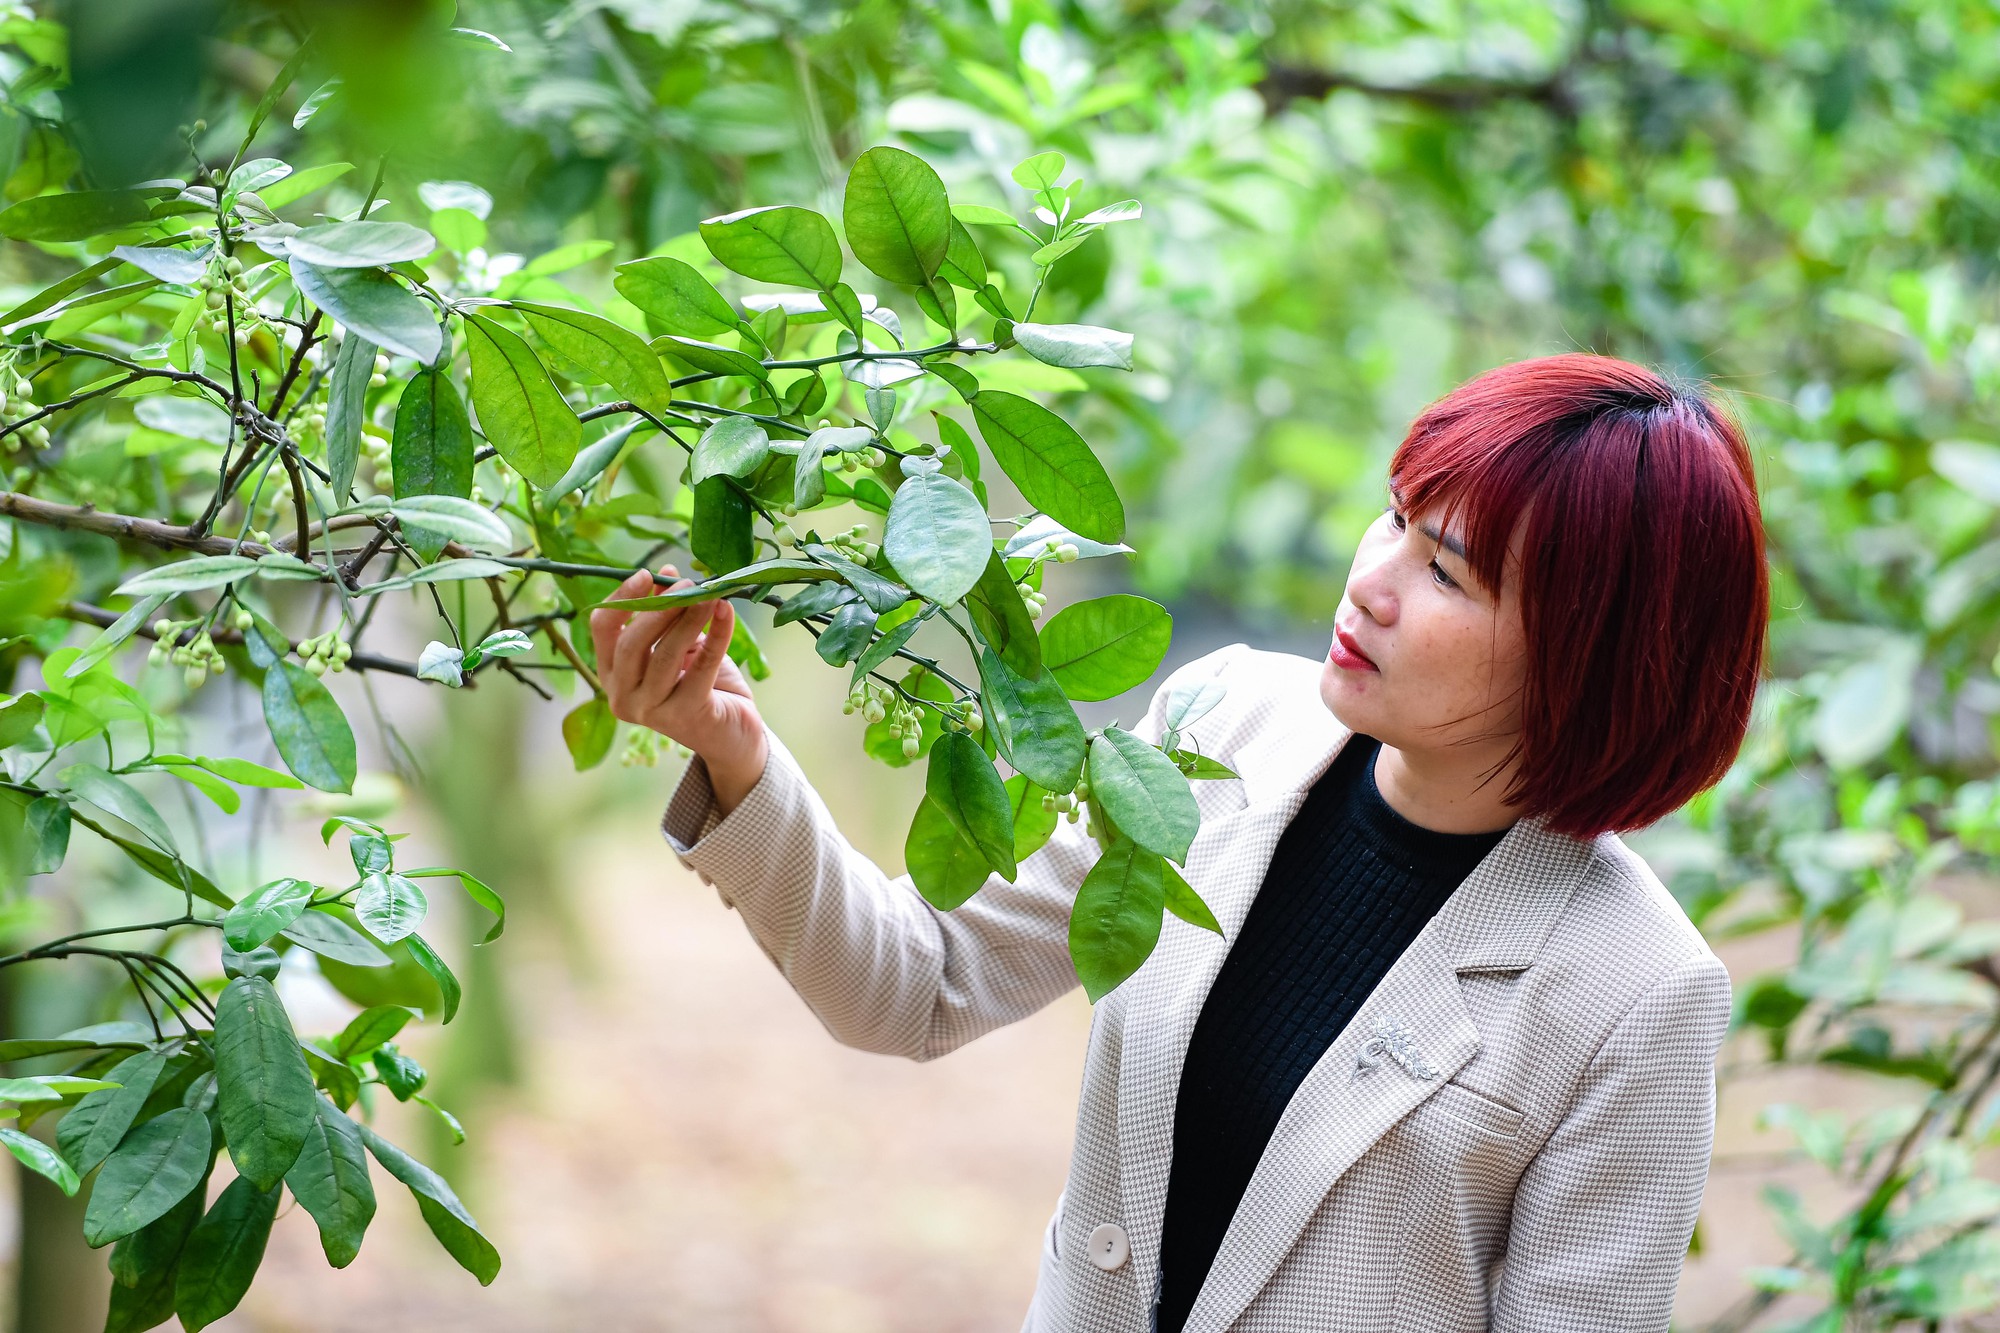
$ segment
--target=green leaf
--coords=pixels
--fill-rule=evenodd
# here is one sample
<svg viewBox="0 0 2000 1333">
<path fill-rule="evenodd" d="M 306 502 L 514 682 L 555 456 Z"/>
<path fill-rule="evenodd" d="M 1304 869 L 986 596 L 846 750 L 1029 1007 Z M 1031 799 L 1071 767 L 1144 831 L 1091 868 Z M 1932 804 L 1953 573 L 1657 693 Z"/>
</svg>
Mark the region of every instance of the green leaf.
<svg viewBox="0 0 2000 1333">
<path fill-rule="evenodd" d="M 417 1015 L 409 1008 L 395 1005 L 382 1005 L 368 1008 L 351 1020 L 335 1040 L 334 1047 L 341 1059 L 351 1062 L 365 1058 L 384 1042 L 391 1040 Z"/>
<path fill-rule="evenodd" d="M 1014 850 L 1017 863 L 1024 861 L 1048 842 L 1061 816 L 1055 810 L 1042 809 L 1041 800 L 1047 793 L 1024 774 L 1017 773 L 1005 782 L 1013 810 Z"/>
<path fill-rule="evenodd" d="M 377 871 L 363 877 L 355 902 L 356 917 L 382 943 L 391 944 L 413 933 L 425 920 L 428 910 L 427 900 L 419 887 L 405 876 L 389 872 Z"/>
<path fill-rule="evenodd" d="M 1912 711 L 1914 682 L 1922 657 L 1921 643 L 1913 637 L 1898 636 L 1885 642 L 1875 653 L 1839 670 L 1823 685 L 1811 722 L 1811 739 L 1827 762 L 1835 768 L 1854 768 L 1874 760 L 1903 732 Z"/>
<path fill-rule="evenodd" d="M 54 1183 L 65 1195 L 74 1197 L 80 1184 L 77 1172 L 54 1150 L 40 1140 L 18 1130 L 0 1127 L 0 1142 L 25 1167 Z"/>
<path fill-rule="evenodd" d="M 320 268 L 295 258 L 288 264 L 299 292 L 341 326 L 394 353 L 410 356 L 427 367 L 436 361 L 444 345 L 433 308 L 381 270 L 370 268 Z"/>
<path fill-rule="evenodd" d="M 176 844 L 168 827 L 149 801 L 122 779 L 93 764 L 79 763 L 66 768 L 58 777 L 62 785 L 79 797 L 131 824 L 159 849 L 170 854 L 177 854 Z"/>
<path fill-rule="evenodd" d="M 932 748 L 926 782 L 926 796 L 937 805 L 960 835 L 981 853 L 990 867 L 1011 883 L 1018 871 L 1013 854 L 1012 810 L 1004 784 L 978 743 L 962 732 L 945 732 Z"/>
<path fill-rule="evenodd" d="M 454 495 L 426 494 L 396 499 L 389 506 L 389 512 L 405 525 L 440 534 L 465 545 L 506 551 L 512 547 L 515 538 L 505 521 L 483 506 L 469 499 Z"/>
<path fill-rule="evenodd" d="M 393 1046 L 386 1046 L 373 1052 L 372 1061 L 383 1083 L 399 1101 L 407 1101 L 425 1086 L 429 1075 L 415 1060 L 403 1055 Z"/>
<path fill-rule="evenodd" d="M 1053 264 L 1085 243 L 1095 232 L 1086 230 L 1076 232 L 1060 240 L 1052 242 L 1037 249 L 1030 257 L 1032 264 L 1045 267 Z"/>
<path fill-rule="evenodd" d="M 462 997 L 462 989 L 457 979 L 443 960 L 421 936 L 413 934 L 407 937 L 406 946 L 411 956 L 438 985 L 443 1001 L 441 1024 L 448 1024 L 456 1014 Z"/>
<path fill-rule="evenodd" d="M 1239 775 L 1225 765 L 1208 756 L 1187 749 L 1173 748 L 1166 751 L 1167 755 L 1190 780 L 1221 780 L 1236 779 Z"/>
<path fill-rule="evenodd" d="M 718 376 L 740 376 L 763 380 L 768 380 L 770 371 L 759 359 L 744 352 L 718 344 L 667 333 L 650 344 L 653 349 L 675 356 L 701 372 Z"/>
<path fill-rule="evenodd" d="M 466 872 L 454 868 L 436 867 L 410 870 L 403 872 L 408 878 L 456 877 L 469 898 L 495 917 L 495 922 L 479 943 L 490 943 L 500 938 L 504 932 L 506 921 L 505 902 L 499 894 L 483 882 Z"/>
<path fill-rule="evenodd" d="M 285 1176 L 285 1185 L 317 1224 L 323 1249 L 330 1266 L 344 1269 L 358 1254 L 364 1235 L 377 1207 L 359 1127 L 323 1095 L 315 1097 L 314 1118 L 296 1161 Z"/>
<path fill-rule="evenodd" d="M 344 793 L 351 791 L 358 767 L 353 733 L 337 702 L 321 682 L 297 664 L 281 660 L 266 671 L 262 693 L 263 710 L 268 729 L 287 767 L 306 784 L 324 791 Z"/>
<path fill-rule="evenodd" d="M 1212 911 L 1172 863 L 1162 860 L 1165 908 L 1189 924 L 1221 936 L 1223 931 Z"/>
<path fill-rule="evenodd" d="M 614 242 L 604 239 L 592 239 L 558 246 L 535 257 L 520 270 L 522 276 L 531 278 L 566 272 L 592 262 L 615 249 Z"/>
<path fill-rule="evenodd" d="M 1050 151 L 1034 155 L 1014 167 L 1011 173 L 1012 179 L 1023 188 L 1033 191 L 1043 190 L 1054 186 L 1065 170 L 1067 165 L 1065 156 L 1061 152 Z"/>
<path fill-rule="evenodd" d="M 0 236 L 20 241 L 76 241 L 147 220 L 150 207 L 145 195 L 132 191 L 82 191 L 45 195 L 25 200 L 0 212 Z"/>
<path fill-rule="evenodd" d="M 981 637 L 1018 676 L 1032 680 L 1042 675 L 1043 662 L 1038 638 L 1014 580 L 1007 572 L 1004 561 L 997 552 L 990 555 L 986 569 L 966 601 L 967 609 Z"/>
<path fill-rule="evenodd" d="M 206 1176 L 182 1200 L 157 1219 L 117 1242 L 108 1263 L 113 1279 L 104 1333 L 136 1333 L 156 1327 L 172 1317 L 179 1257 L 206 1204 Z"/>
<path fill-rule="evenodd" d="M 352 489 L 366 412 L 365 399 L 377 352 L 376 345 L 352 331 L 342 340 L 328 383 L 325 435 L 330 482 L 336 504 L 346 504 Z"/>
<path fill-rule="evenodd" d="M 235 1169 L 265 1190 L 277 1185 L 296 1159 L 314 1115 L 315 1087 L 288 1016 L 269 981 L 247 975 L 231 981 L 218 1000 L 214 1042 L 218 1097 L 218 1115 Z"/>
<path fill-rule="evenodd" d="M 115 1089 L 121 1085 L 111 1081 L 62 1075 L 42 1075 L 22 1078 L 0 1077 L 0 1101 L 23 1103 L 58 1102 L 68 1096 Z"/>
<path fill-rule="evenodd" d="M 176 1106 L 133 1130 L 103 1164 L 91 1191 L 84 1221 L 85 1242 L 94 1249 L 137 1231 L 181 1202 L 205 1178 L 212 1155 L 212 1132 L 206 1116 L 192 1108 Z"/>
<path fill-rule="evenodd" d="M 1021 347 L 1037 359 L 1048 364 L 1067 368 L 1110 367 L 1129 371 L 1133 368 L 1132 335 L 1107 328 L 1072 324 L 1054 325 L 1014 323 L 1011 333 Z"/>
<path fill-rule="evenodd" d="M 1122 221 L 1135 220 L 1142 216 L 1143 208 L 1138 200 L 1126 199 L 1092 211 L 1077 220 L 1080 226 L 1100 226 Z"/>
<path fill-rule="evenodd" d="M 120 584 L 115 592 L 134 597 L 184 593 L 223 586 L 255 574 L 258 568 L 257 558 L 237 555 L 213 555 L 193 557 L 144 571 Z"/>
<path fill-rule="evenodd" d="M 618 293 L 670 331 L 702 338 L 733 331 L 739 321 L 736 311 L 694 267 L 678 259 L 654 257 L 617 264 L 613 284 Z"/>
<path fill-rule="evenodd" d="M 905 863 L 913 883 L 925 900 L 940 910 L 950 911 L 961 905 L 982 887 L 992 871 L 983 853 L 964 838 L 942 808 L 927 795 L 920 800 L 905 841 Z"/>
<path fill-rule="evenodd" d="M 893 657 L 912 637 L 921 624 L 920 618 L 912 617 L 883 631 L 854 661 L 853 680 L 855 684 Z M 875 628 L 880 629 L 879 622 Z"/>
<path fill-rule="evenodd" d="M 985 205 L 963 203 L 951 205 L 951 213 L 955 220 L 971 225 L 1013 227 L 1018 224 L 1014 216 L 1004 210 Z"/>
<path fill-rule="evenodd" d="M 981 579 L 993 551 L 992 532 L 985 509 L 967 487 L 942 474 L 935 460 L 905 459 L 906 479 L 894 493 L 882 544 L 894 568 L 915 592 L 942 604 L 953 604 L 964 598 Z"/>
<path fill-rule="evenodd" d="M 793 502 L 800 511 L 812 508 L 824 501 L 826 493 L 826 481 L 823 462 L 826 450 L 825 431 L 815 431 L 800 446 L 795 460 L 793 484 Z"/>
<path fill-rule="evenodd" d="M 191 1333 L 217 1321 L 234 1310 L 248 1290 L 262 1260 L 282 1193 L 275 1185 L 263 1190 L 241 1175 L 229 1183 L 189 1235 L 179 1261 L 174 1306 L 184 1328 Z"/>
<path fill-rule="evenodd" d="M 322 188 L 352 171 L 352 163 L 336 162 L 297 171 L 283 180 L 258 192 L 267 207 L 274 209 L 282 208 Z M 321 106 L 333 88 L 323 85 L 301 108 L 302 112 L 318 98 Z"/>
<path fill-rule="evenodd" d="M 30 802 L 25 812 L 24 825 L 28 855 L 22 869 L 26 875 L 50 874 L 62 867 L 68 847 L 73 818 L 70 808 L 61 798 L 53 795 L 44 795 Z"/>
<path fill-rule="evenodd" d="M 363 586 L 358 595 L 370 596 L 409 589 L 423 584 L 500 577 L 515 572 L 513 568 L 497 561 L 478 558 L 456 558 L 444 560 L 412 570 L 409 574 Z M 422 513 L 421 509 L 410 512 Z"/>
<path fill-rule="evenodd" d="M 630 402 L 657 415 L 670 413 L 673 391 L 659 358 L 643 339 L 611 321 L 588 312 L 518 301 L 512 303 L 539 337 L 575 365 L 593 374 Z"/>
<path fill-rule="evenodd" d="M 828 290 L 840 280 L 842 261 L 839 241 L 831 224 L 817 213 L 790 205 L 751 209 L 703 221 L 698 230 L 710 253 L 724 266 L 752 280 Z"/>
<path fill-rule="evenodd" d="M 1089 446 L 1062 418 L 1032 400 L 1002 391 L 982 390 L 970 404 L 989 452 L 1031 503 L 1064 526 L 1097 542 L 1118 542 L 1123 537 L 1124 511 L 1115 488 Z"/>
<path fill-rule="evenodd" d="M 916 286 L 927 285 L 945 259 L 951 237 L 951 218 L 945 186 L 935 171 L 918 157 L 893 147 L 874 147 L 861 154 L 850 173 L 844 197 L 843 225 L 854 256 L 873 272 L 890 281 Z"/>
<path fill-rule="evenodd" d="M 80 1176 L 89 1174 L 115 1150 L 137 1119 L 166 1066 L 166 1054 L 149 1049 L 127 1057 L 106 1072 L 109 1080 L 119 1084 L 119 1088 L 88 1094 L 64 1115 L 57 1129 L 57 1149 Z"/>
<path fill-rule="evenodd" d="M 1164 864 L 1160 856 L 1121 836 L 1095 863 L 1080 886 L 1070 919 L 1069 948 L 1077 975 L 1092 1003 L 1097 1002 L 1137 970 L 1155 947 L 1162 926 L 1165 901 Z"/>
<path fill-rule="evenodd" d="M 954 285 L 975 292 L 986 285 L 989 280 L 989 273 L 982 253 L 962 221 L 954 217 L 951 224 L 950 240 L 945 261 L 938 270 L 938 274 Z"/>
<path fill-rule="evenodd" d="M 815 640 L 815 650 L 822 659 L 832 666 L 842 666 L 857 660 L 874 635 L 878 614 L 864 603 L 850 603 L 836 611 L 826 627 Z"/>
<path fill-rule="evenodd" d="M 29 693 L 20 696 L 0 708 L 0 748 L 10 748 L 30 738 L 43 719 L 44 703 L 40 694 Z"/>
<path fill-rule="evenodd" d="M 306 908 L 315 890 L 310 882 L 295 878 L 282 878 L 265 884 L 244 897 L 223 917 L 224 940 L 237 951 L 248 951 L 266 943 L 294 922 Z"/>
<path fill-rule="evenodd" d="M 1074 788 L 1084 766 L 1088 743 L 1085 732 L 1061 686 L 1046 668 L 1030 679 L 1019 675 L 989 647 L 980 654 L 981 693 L 987 722 L 1002 758 L 1042 789 L 1064 793 Z"/>
<path fill-rule="evenodd" d="M 280 933 L 285 938 L 324 958 L 363 968 L 383 968 L 391 965 L 391 959 L 371 940 L 337 916 L 318 909 L 309 909 Z"/>
<path fill-rule="evenodd" d="M 1114 727 L 1107 727 L 1090 743 L 1088 773 L 1092 796 L 1122 833 L 1141 846 L 1181 864 L 1199 827 L 1199 812 L 1187 779 L 1164 754 L 1137 736 Z"/>
<path fill-rule="evenodd" d="M 769 435 L 760 424 L 746 416 L 725 416 L 714 421 L 704 430 L 693 453 L 688 475 L 689 485 L 696 485 L 713 476 L 746 477 L 764 462 L 770 451 Z"/>
<path fill-rule="evenodd" d="M 371 268 L 424 258 L 436 248 L 435 238 L 422 229 L 403 222 L 356 220 L 307 227 L 286 238 L 284 244 L 288 255 L 321 269 Z"/>
<path fill-rule="evenodd" d="M 1052 617 L 1040 632 L 1043 659 L 1071 699 L 1090 701 L 1108 699 L 1144 682 L 1157 669 L 1171 644 L 1172 618 L 1165 608 L 1147 599 L 1127 594 L 1112 594 L 1071 605 Z"/>
<path fill-rule="evenodd" d="M 468 414 L 457 389 L 446 371 L 423 369 L 407 383 L 399 400 L 393 428 L 391 462 L 395 498 L 400 500 L 420 495 L 469 497 L 473 478 L 474 443 Z"/>
<path fill-rule="evenodd" d="M 473 398 L 482 432 L 504 460 L 536 487 L 548 487 L 563 476 L 581 446 L 582 426 L 524 339 L 486 317 L 470 312 L 465 316 Z"/>
<path fill-rule="evenodd" d="M 577 771 L 584 771 L 594 767 L 606 757 L 616 734 L 616 720 L 603 696 L 594 696 L 564 715 L 561 727 L 563 737 Z"/>
<path fill-rule="evenodd" d="M 710 572 L 720 575 L 751 565 L 755 556 L 752 522 L 754 510 L 738 486 L 725 476 L 714 476 L 693 485 L 694 502 L 690 546 L 693 556 Z"/>
<path fill-rule="evenodd" d="M 448 1253 L 484 1285 L 492 1283 L 502 1265 L 500 1257 L 445 1180 L 367 1127 L 356 1126 L 370 1152 L 389 1173 L 411 1190 L 431 1231 Z"/>
</svg>

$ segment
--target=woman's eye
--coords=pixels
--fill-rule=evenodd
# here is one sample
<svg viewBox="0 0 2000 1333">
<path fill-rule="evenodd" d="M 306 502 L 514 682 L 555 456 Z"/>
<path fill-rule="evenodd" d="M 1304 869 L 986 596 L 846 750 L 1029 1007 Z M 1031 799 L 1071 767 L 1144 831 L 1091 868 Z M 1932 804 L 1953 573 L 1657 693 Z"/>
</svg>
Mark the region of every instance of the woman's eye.
<svg viewBox="0 0 2000 1333">
<path fill-rule="evenodd" d="M 1451 577 L 1439 564 L 1436 560 L 1432 560 L 1429 565 L 1436 581 L 1442 586 L 1451 587 L 1457 586 Z"/>
<path fill-rule="evenodd" d="M 1392 526 L 1396 531 L 1402 531 L 1406 526 L 1406 521 L 1403 515 L 1392 506 L 1386 511 L 1390 514 Z"/>
</svg>

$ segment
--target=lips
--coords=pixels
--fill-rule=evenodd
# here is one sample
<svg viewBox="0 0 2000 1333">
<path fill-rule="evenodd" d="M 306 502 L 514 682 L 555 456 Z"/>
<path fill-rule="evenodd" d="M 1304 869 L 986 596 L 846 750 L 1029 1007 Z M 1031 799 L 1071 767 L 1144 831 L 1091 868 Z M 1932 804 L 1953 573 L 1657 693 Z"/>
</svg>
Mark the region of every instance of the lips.
<svg viewBox="0 0 2000 1333">
<path fill-rule="evenodd" d="M 1379 666 L 1361 650 L 1359 645 L 1348 632 L 1337 624 L 1334 628 L 1334 645 L 1330 654 L 1335 664 L 1351 670 L 1379 671 Z"/>
</svg>

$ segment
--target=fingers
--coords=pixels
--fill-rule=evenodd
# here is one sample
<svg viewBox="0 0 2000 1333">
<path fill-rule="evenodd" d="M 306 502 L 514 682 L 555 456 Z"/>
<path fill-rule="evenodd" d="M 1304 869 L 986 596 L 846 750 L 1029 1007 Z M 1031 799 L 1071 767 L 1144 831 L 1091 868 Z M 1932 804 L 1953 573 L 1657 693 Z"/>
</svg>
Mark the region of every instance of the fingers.
<svg viewBox="0 0 2000 1333">
<path fill-rule="evenodd" d="M 712 601 L 689 606 L 677 622 L 667 628 L 652 647 L 651 655 L 635 691 L 635 699 L 640 707 L 650 710 L 663 705 L 682 682 L 682 670 L 690 661 L 690 650 L 696 647 L 697 636 L 715 613 L 719 603 Z"/>
<path fill-rule="evenodd" d="M 607 664 L 612 660 L 614 648 L 620 631 L 630 618 L 630 613 L 602 606 L 592 611 L 589 622 L 593 644 L 599 664 Z M 652 586 L 652 577 L 640 570 L 627 578 L 611 595 L 611 600 L 622 600 L 644 595 Z"/>
<path fill-rule="evenodd" d="M 722 663 L 727 660 L 727 650 L 733 634 L 735 615 L 733 606 L 725 600 L 718 603 L 714 617 L 683 677 L 683 685 L 698 696 L 713 689 Z"/>
<path fill-rule="evenodd" d="M 628 622 L 614 632 L 614 642 L 609 658 L 600 653 L 599 662 L 602 681 L 615 706 L 631 698 L 637 690 L 647 670 L 655 644 L 685 617 L 688 608 L 666 608 L 661 610 L 632 614 Z M 668 590 L 692 586 L 692 580 L 678 579 Z M 669 566 L 662 571 L 670 574 L 673 568 Z"/>
</svg>

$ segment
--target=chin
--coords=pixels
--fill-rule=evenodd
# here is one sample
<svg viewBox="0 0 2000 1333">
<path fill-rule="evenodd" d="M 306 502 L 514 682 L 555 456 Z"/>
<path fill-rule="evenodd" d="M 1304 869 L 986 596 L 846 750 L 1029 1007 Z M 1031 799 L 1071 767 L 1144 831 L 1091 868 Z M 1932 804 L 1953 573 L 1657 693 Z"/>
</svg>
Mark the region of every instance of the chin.
<svg viewBox="0 0 2000 1333">
<path fill-rule="evenodd" d="M 1371 725 L 1380 711 L 1372 691 L 1356 687 L 1366 682 L 1328 660 L 1323 663 L 1319 684 L 1319 695 L 1324 705 L 1343 726 L 1352 731 L 1376 735 Z"/>
</svg>

